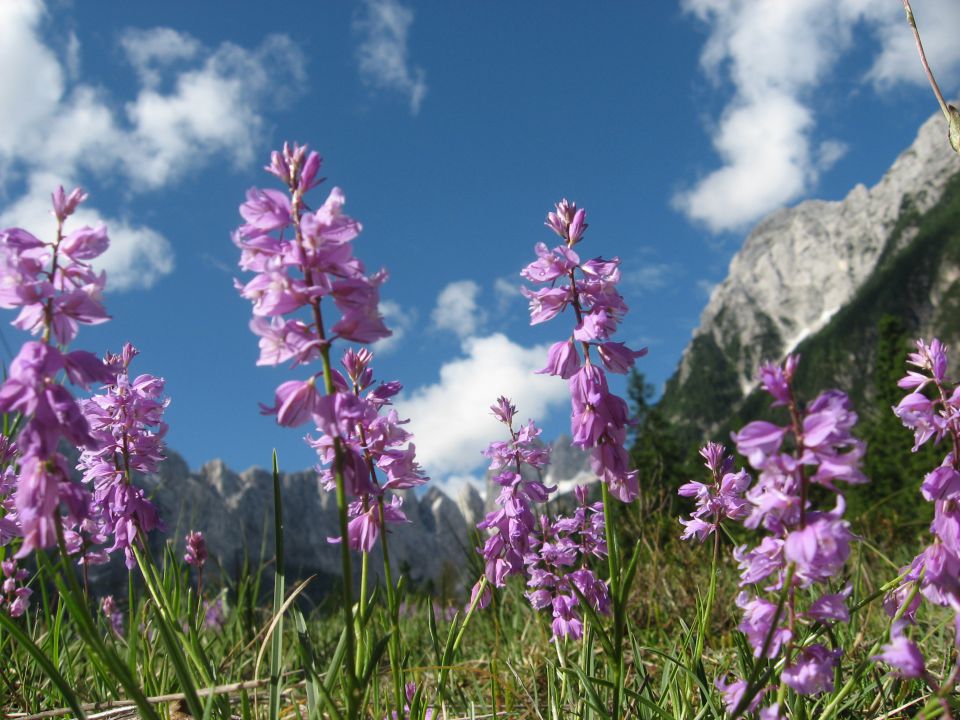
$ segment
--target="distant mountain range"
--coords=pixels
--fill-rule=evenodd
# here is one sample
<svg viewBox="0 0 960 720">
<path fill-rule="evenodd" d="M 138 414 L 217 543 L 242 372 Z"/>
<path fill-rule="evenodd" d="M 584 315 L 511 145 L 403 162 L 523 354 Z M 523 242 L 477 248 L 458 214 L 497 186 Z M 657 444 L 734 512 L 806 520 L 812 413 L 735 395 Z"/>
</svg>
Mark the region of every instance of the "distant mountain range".
<svg viewBox="0 0 960 720">
<path fill-rule="evenodd" d="M 220 460 L 212 460 L 193 472 L 179 454 L 169 451 L 157 474 L 142 479 L 168 528 L 167 536 L 180 544 L 187 531 L 198 530 L 205 532 L 210 553 L 225 573 L 234 574 L 248 557 L 253 567 L 273 558 L 273 486 L 270 472 L 256 467 L 237 473 Z M 390 527 L 389 548 L 392 564 L 415 583 L 452 591 L 474 581 L 469 569 L 476 555 L 471 537 L 476 524 L 491 507 L 498 488 L 488 488 L 486 501 L 475 486 L 463 483 L 451 498 L 442 489 L 442 483 L 430 483 L 424 493 L 404 492 L 404 510 L 410 522 Z M 339 535 L 335 495 L 322 489 L 315 471 L 281 473 L 286 565 L 295 577 L 319 573 L 318 588 L 340 574 L 340 548 L 327 542 L 327 537 Z M 588 470 L 588 457 L 569 445 L 569 438 L 560 438 L 553 444 L 553 463 L 544 480 L 558 485 L 562 493 L 572 491 L 575 484 L 595 480 Z M 370 566 L 377 575 L 383 562 L 378 548 L 372 555 Z"/>
<path fill-rule="evenodd" d="M 939 113 L 922 125 L 916 138 L 872 189 L 858 184 L 841 202 L 808 200 L 792 208 L 778 210 L 759 223 L 732 260 L 727 277 L 713 290 L 698 327 L 658 405 L 667 418 L 685 429 L 689 438 L 723 435 L 731 426 L 760 412 L 766 402 L 755 394 L 758 364 L 780 360 L 793 351 L 803 355 L 797 382 L 801 391 L 813 393 L 834 385 L 849 392 L 856 404 L 872 398 L 880 318 L 893 316 L 908 337 L 937 335 L 955 349 L 960 348 L 960 158 L 947 144 L 943 119 Z"/>
</svg>

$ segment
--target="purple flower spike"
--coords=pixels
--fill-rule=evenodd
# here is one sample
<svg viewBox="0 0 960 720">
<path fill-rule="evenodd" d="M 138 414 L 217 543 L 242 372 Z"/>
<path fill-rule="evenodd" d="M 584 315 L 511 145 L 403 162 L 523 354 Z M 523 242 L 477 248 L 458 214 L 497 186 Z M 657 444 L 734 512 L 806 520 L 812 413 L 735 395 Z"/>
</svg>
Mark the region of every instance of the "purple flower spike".
<svg viewBox="0 0 960 720">
<path fill-rule="evenodd" d="M 95 507 L 90 532 L 106 539 L 113 535 L 113 544 L 107 551 L 124 550 L 127 568 L 133 568 L 136 562 L 132 546 L 139 536 L 162 526 L 156 507 L 147 498 L 144 490 L 133 483 L 133 473 L 154 474 L 164 457 L 164 439 L 168 429 L 162 417 L 169 401 L 163 397 L 164 380 L 148 374 L 130 377 L 129 365 L 139 352 L 128 342 L 119 354 L 107 354 L 102 365 L 113 373 L 102 392 L 83 402 L 82 409 L 95 441 L 95 447 L 81 453 L 77 467 L 83 474 L 84 481 L 92 484 Z"/>
<path fill-rule="evenodd" d="M 717 531 L 721 522 L 726 519 L 743 520 L 750 512 L 750 506 L 743 495 L 750 483 L 750 477 L 743 471 L 732 473 L 733 458 L 727 456 L 725 447 L 717 443 L 709 443 L 699 451 L 713 475 L 713 482 L 709 485 L 693 481 L 687 482 L 678 489 L 678 495 L 694 498 L 696 502 L 696 507 L 689 520 L 680 519 L 685 528 L 681 538 L 686 539 L 696 538 L 700 543 Z"/>
<path fill-rule="evenodd" d="M 773 407 L 785 407 L 790 421 L 784 426 L 765 421 L 752 421 L 732 436 L 739 450 L 759 474 L 752 488 L 747 473 L 725 474 L 716 497 L 699 483 L 689 483 L 681 488 L 681 494 L 697 497 L 698 507 L 713 504 L 715 517 L 740 517 L 748 528 L 764 528 L 768 533 L 756 547 L 740 546 L 733 551 L 740 569 L 741 587 L 760 586 L 761 595 L 743 591 L 736 601 L 744 613 L 740 627 L 758 657 L 765 651 L 771 660 L 783 655 L 791 660 L 780 672 L 781 681 L 803 696 L 832 691 L 834 671 L 842 652 L 819 645 L 801 646 L 794 632 L 801 621 L 826 623 L 849 622 L 850 614 L 847 603 L 851 590 L 849 586 L 839 593 L 824 592 L 841 572 L 850 554 L 851 544 L 856 540 L 842 516 L 845 503 L 836 481 L 853 484 L 867 481 L 858 466 L 865 450 L 863 443 L 851 434 L 857 418 L 846 395 L 836 390 L 826 391 L 804 407 L 795 397 L 792 383 L 799 359 L 790 355 L 782 366 L 767 364 L 760 369 L 761 386 L 773 397 Z M 813 508 L 808 490 L 815 483 L 836 494 L 836 507 L 828 512 Z M 700 451 L 711 469 L 726 463 L 715 446 Z M 761 717 L 782 717 L 778 704 L 761 710 Z M 820 586 L 804 610 L 808 593 L 797 593 L 795 589 Z M 729 501 L 721 505 L 725 487 Z"/>
<path fill-rule="evenodd" d="M 203 624 L 206 629 L 218 632 L 222 629 L 226 622 L 227 614 L 223 594 L 214 599 L 204 603 L 204 620 Z"/>
<path fill-rule="evenodd" d="M 925 476 L 920 486 L 921 496 L 934 504 L 930 530 L 933 535 L 930 544 L 919 553 L 905 570 L 905 581 L 884 598 L 884 607 L 888 614 L 897 618 L 892 624 L 889 641 L 874 659 L 890 665 L 896 674 L 908 678 L 926 678 L 924 659 L 915 643 L 908 639 L 904 631 L 908 624 L 916 622 L 916 613 L 923 600 L 952 609 L 955 617 L 955 642 L 960 642 L 960 475 L 960 459 L 954 451 L 960 444 L 960 385 L 947 381 L 947 348 L 935 337 L 928 343 L 922 339 L 916 340 L 916 351 L 907 355 L 907 363 L 915 368 L 898 381 L 898 386 L 910 391 L 893 410 L 905 426 L 915 433 L 914 451 L 931 439 L 937 444 L 948 437 L 948 448 L 940 465 Z M 954 666 L 952 678 L 958 672 Z"/>
<path fill-rule="evenodd" d="M 184 557 L 184 562 L 198 570 L 202 570 L 206 562 L 208 556 L 205 538 L 202 532 L 196 531 L 191 531 L 185 538 L 186 549 Z"/>
<path fill-rule="evenodd" d="M 488 594 L 490 586 L 503 587 L 511 575 L 523 575 L 529 588 L 526 597 L 536 610 L 551 608 L 553 617 L 552 628 L 554 637 L 581 638 L 583 630 L 580 603 L 581 596 L 599 613 L 608 614 L 610 602 L 607 585 L 598 579 L 587 564 L 588 557 L 606 557 L 605 528 L 601 503 L 588 505 L 588 488 L 577 486 L 575 493 L 579 505 L 572 517 L 557 517 L 553 522 L 544 515 L 537 519 L 535 504 L 545 502 L 556 487 L 544 485 L 538 478 L 549 462 L 549 449 L 539 442 L 540 431 L 532 421 L 515 430 L 512 421 L 517 409 L 503 396 L 493 408 L 495 414 L 510 429 L 510 441 L 493 441 L 483 453 L 490 458 L 494 481 L 502 487 L 494 509 L 476 526 L 488 533 L 484 545 L 476 550 L 484 557 Z M 480 600 L 480 607 L 485 607 L 489 600 L 486 594 Z M 479 584 L 472 589 L 475 598 Z"/>
<path fill-rule="evenodd" d="M 5 612 L 12 617 L 20 617 L 27 611 L 32 590 L 23 584 L 29 576 L 28 570 L 18 567 L 17 560 L 9 559 L 0 562 L 0 569 L 2 573 L 3 582 L 0 586 L 0 612 Z"/>
<path fill-rule="evenodd" d="M 15 557 L 26 557 L 32 550 L 56 545 L 61 530 L 70 551 L 84 548 L 84 562 L 99 554 L 79 539 L 79 533 L 91 531 L 96 508 L 87 490 L 73 481 L 58 447 L 64 441 L 88 450 L 97 446 L 92 429 L 63 379 L 84 389 L 108 379 L 111 373 L 92 355 L 81 351 L 69 352 L 66 347 L 75 337 L 81 325 L 99 324 L 109 319 L 101 302 L 107 276 L 94 272 L 88 262 L 103 253 L 110 244 L 105 228 L 79 228 L 65 235 L 64 223 L 87 197 L 79 188 L 67 194 L 61 186 L 50 196 L 56 223 L 56 238 L 48 243 L 22 228 L 0 229 L 0 307 L 20 309 L 13 325 L 39 338 L 23 344 L 0 387 L 0 412 L 20 412 L 24 420 L 17 439 L 18 472 L 12 476 L 12 458 L 2 454 L 0 486 L 7 488 L 0 493 L 4 517 L 0 521 L 0 541 L 5 543 L 15 536 L 23 538 Z M 16 608 L 25 607 L 25 593 Z"/>
<path fill-rule="evenodd" d="M 352 243 L 362 231 L 362 224 L 344 213 L 345 194 L 335 186 L 316 211 L 307 206 L 305 195 L 320 183 L 321 156 L 302 145 L 285 143 L 281 151 L 274 151 L 265 170 L 283 183 L 285 190 L 251 188 L 239 210 L 244 222 L 232 235 L 241 252 L 240 268 L 256 274 L 249 282 L 234 282 L 241 295 L 253 303 L 252 331 L 261 338 L 258 364 L 273 365 L 290 360 L 294 366 L 320 360 L 328 364 L 331 342 L 338 339 L 367 344 L 391 335 L 379 310 L 380 287 L 388 278 L 384 269 L 368 275 L 362 262 L 353 255 Z M 341 363 L 346 375 L 329 367 L 304 380 L 289 380 L 276 388 L 273 406 L 261 405 L 261 413 L 275 415 L 279 425 L 293 427 L 312 421 L 320 436 L 306 440 L 318 452 L 320 481 L 324 489 L 334 489 L 340 477 L 348 497 L 346 542 L 353 550 L 370 551 L 389 523 L 405 522 L 399 496 L 387 497 L 387 493 L 413 488 L 427 481 L 415 459 L 415 448 L 395 411 L 385 410 L 402 386 L 394 381 L 373 386 L 372 355 L 367 348 L 346 350 Z M 323 308 L 336 308 L 338 319 L 324 318 L 320 303 L 326 298 Z"/>
<path fill-rule="evenodd" d="M 624 448 L 629 422 L 626 402 L 609 391 L 604 370 L 622 374 L 627 372 L 638 358 L 646 354 L 646 348 L 636 351 L 612 339 L 628 308 L 616 288 L 620 275 L 618 258 L 607 260 L 600 258 L 582 261 L 572 247 L 581 241 L 587 227 L 585 211 L 564 199 L 548 214 L 546 225 L 565 241 L 562 245 L 550 249 L 543 243 L 537 243 L 534 249 L 538 259 L 523 269 L 520 275 L 534 283 L 551 285 L 533 290 L 522 287 L 522 293 L 529 300 L 532 325 L 551 320 L 572 306 L 577 319 L 570 339 L 552 344 L 549 351 L 547 364 L 539 373 L 559 376 L 569 381 L 572 402 L 571 429 L 574 445 L 592 451 L 592 469 L 618 499 L 631 503 L 639 494 L 638 473 L 630 469 L 628 456 Z"/>
</svg>

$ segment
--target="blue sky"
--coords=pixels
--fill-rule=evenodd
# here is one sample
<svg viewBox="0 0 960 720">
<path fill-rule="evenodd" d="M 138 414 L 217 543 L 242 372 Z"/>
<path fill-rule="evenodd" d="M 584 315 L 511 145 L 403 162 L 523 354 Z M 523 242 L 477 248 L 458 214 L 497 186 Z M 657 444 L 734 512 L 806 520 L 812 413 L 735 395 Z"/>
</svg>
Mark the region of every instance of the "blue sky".
<svg viewBox="0 0 960 720">
<path fill-rule="evenodd" d="M 81 184 L 91 192 L 81 222 L 106 221 L 115 245 L 105 258 L 112 323 L 82 331 L 76 345 L 99 352 L 131 341 L 143 350 L 138 367 L 168 379 L 170 443 L 193 467 L 218 456 L 237 469 L 266 464 L 275 446 L 284 468 L 299 469 L 314 462 L 301 430 L 280 430 L 258 412 L 257 401 L 271 401 L 275 385 L 304 371 L 256 368 L 257 340 L 247 329 L 250 307 L 233 289 L 238 253 L 229 238 L 246 188 L 271 182 L 261 170 L 271 151 L 287 139 L 308 143 L 325 156 L 324 176 L 347 193 L 347 212 L 365 225 L 355 250 L 370 268 L 389 268 L 383 308 L 397 337 L 377 350 L 377 377 L 404 382 L 401 411 L 411 417 L 422 459 L 436 478 L 462 478 L 482 472 L 480 450 L 498 431 L 484 409 L 501 393 L 513 394 L 521 415 L 535 417 L 553 437 L 567 426 L 568 402 L 563 381 L 529 375 L 543 364 L 544 345 L 569 333 L 568 317 L 530 329 L 518 274 L 538 241 L 552 242 L 542 218 L 562 196 L 587 208 L 590 225 L 581 254 L 621 257 L 629 315 L 618 339 L 651 349 L 639 366 L 659 386 L 671 375 L 708 298 L 752 224 L 767 212 L 810 196 L 839 200 L 858 182 L 873 184 L 937 107 L 923 79 L 898 0 L 684 0 L 678 3 L 470 2 L 387 0 L 269 3 L 138 3 L 1 0 L 0 7 L 0 226 L 22 225 L 41 235 L 52 230 L 46 204 L 53 186 Z M 960 5 L 954 0 L 914 0 L 931 61 L 946 91 L 958 90 Z M 11 327 L 3 337 L 14 348 L 24 339 Z"/>
</svg>

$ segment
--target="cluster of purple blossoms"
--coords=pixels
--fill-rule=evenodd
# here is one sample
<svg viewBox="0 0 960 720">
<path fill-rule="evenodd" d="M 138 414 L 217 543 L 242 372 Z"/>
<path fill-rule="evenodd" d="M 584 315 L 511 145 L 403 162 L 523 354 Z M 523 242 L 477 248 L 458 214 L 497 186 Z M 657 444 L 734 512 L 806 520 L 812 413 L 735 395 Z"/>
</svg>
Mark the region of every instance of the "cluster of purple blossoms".
<svg viewBox="0 0 960 720">
<path fill-rule="evenodd" d="M 637 472 L 629 469 L 629 457 L 624 447 L 629 421 L 627 406 L 623 399 L 610 392 L 604 371 L 626 374 L 637 358 L 646 354 L 646 349 L 635 351 L 611 339 L 628 309 L 616 286 L 620 280 L 619 257 L 608 260 L 597 258 L 583 262 L 573 248 L 581 239 L 587 227 L 584 210 L 563 199 L 548 216 L 546 223 L 565 243 L 550 249 L 542 242 L 534 246 L 538 259 L 524 268 L 521 275 L 529 281 L 547 286 L 534 291 L 523 287 L 523 293 L 529 300 L 532 325 L 553 319 L 571 305 L 576 316 L 576 326 L 570 338 L 554 344 L 549 350 L 548 365 L 539 372 L 559 376 L 569 381 L 572 402 L 571 429 L 574 445 L 592 452 L 592 469 L 621 501 L 630 502 L 639 494 Z M 602 364 L 595 364 L 593 349 Z"/>
<path fill-rule="evenodd" d="M 815 644 L 799 647 L 797 633 L 800 623 L 848 622 L 849 612 L 845 602 L 851 590 L 849 586 L 837 593 L 824 592 L 803 611 L 798 606 L 796 589 L 827 585 L 839 575 L 850 553 L 850 544 L 855 538 L 843 516 L 845 502 L 835 482 L 858 483 L 867 482 L 859 466 L 865 447 L 851 432 L 857 418 L 846 395 L 836 390 L 826 391 L 805 407 L 799 406 L 791 385 L 799 357 L 789 356 L 783 366 L 767 365 L 760 370 L 761 386 L 774 398 L 773 405 L 787 408 L 791 420 L 785 427 L 761 420 L 750 423 L 733 436 L 738 450 L 759 473 L 757 481 L 745 494 L 750 507 L 743 523 L 750 528 L 763 527 L 769 534 L 752 550 L 743 545 L 733 552 L 741 570 L 741 587 L 754 587 L 754 591 L 742 591 L 736 600 L 744 615 L 739 628 L 745 634 L 757 657 L 786 657 L 780 680 L 801 696 L 832 691 L 834 671 L 842 651 Z M 811 483 L 837 493 L 836 507 L 830 511 L 814 509 L 808 497 Z M 739 681 L 725 687 L 725 697 L 738 699 L 744 688 Z M 761 583 L 763 593 L 776 593 L 784 598 L 782 607 L 756 591 Z M 776 717 L 777 708 L 766 708 L 766 716 Z"/>
<path fill-rule="evenodd" d="M 133 483 L 133 473 L 152 474 L 164 458 L 164 438 L 168 428 L 161 417 L 170 400 L 162 397 L 165 381 L 150 374 L 131 376 L 129 366 L 138 351 L 128 342 L 119 354 L 107 354 L 103 362 L 112 375 L 102 392 L 82 402 L 81 407 L 95 442 L 94 447 L 81 453 L 77 467 L 83 474 L 83 480 L 93 485 L 93 511 L 89 519 L 95 526 L 92 538 L 83 544 L 104 543 L 112 536 L 113 542 L 106 552 L 124 551 L 126 566 L 132 569 L 136 564 L 133 546 L 137 538 L 161 526 L 156 507 L 146 498 L 144 490 Z"/>
<path fill-rule="evenodd" d="M 18 567 L 16 560 L 11 558 L 0 562 L 0 570 L 2 570 L 2 586 L 0 586 L 0 611 L 5 611 L 10 617 L 18 617 L 24 614 L 27 610 L 32 590 L 23 583 L 30 576 L 26 569 Z"/>
<path fill-rule="evenodd" d="M 700 450 L 700 454 L 705 460 L 705 466 L 710 470 L 713 481 L 710 485 L 690 480 L 678 489 L 678 495 L 695 498 L 696 508 L 688 520 L 683 519 L 679 520 L 684 527 L 682 539 L 696 538 L 699 542 L 704 542 L 708 536 L 718 531 L 720 523 L 725 519 L 742 520 L 751 513 L 751 505 L 744 497 L 744 493 L 753 480 L 745 470 L 733 471 L 733 458 L 727 454 L 724 445 L 711 442 Z"/>
<path fill-rule="evenodd" d="M 73 385 L 88 389 L 91 383 L 110 381 L 111 371 L 92 353 L 81 351 L 65 352 L 65 346 L 74 339 L 80 324 L 99 324 L 109 319 L 100 301 L 106 275 L 95 273 L 88 262 L 103 254 L 109 243 L 105 227 L 84 227 L 64 235 L 63 224 L 87 195 L 78 188 L 67 195 L 60 187 L 52 196 L 57 228 L 55 240 L 46 243 L 20 227 L 0 230 L 0 307 L 21 309 L 12 324 L 41 338 L 24 344 L 10 365 L 7 378 L 0 387 L 0 413 L 17 413 L 25 420 L 18 434 L 19 470 L 13 498 L 16 520 L 23 541 L 17 556 L 24 557 L 34 549 L 56 545 L 59 527 L 75 527 L 89 515 L 90 494 L 71 480 L 67 461 L 57 450 L 61 439 L 80 447 L 96 447 L 87 421 L 70 391 L 57 379 L 62 373 Z M 61 516 L 61 503 L 67 514 Z"/>
<path fill-rule="evenodd" d="M 207 547 L 205 538 L 202 532 L 196 531 L 191 531 L 185 538 L 185 554 L 183 558 L 184 562 L 200 571 L 202 571 L 208 557 Z"/>
<path fill-rule="evenodd" d="M 353 550 L 370 552 L 386 523 L 408 522 L 402 508 L 403 498 L 394 493 L 421 485 L 428 481 L 417 462 L 411 434 L 401 427 L 404 423 L 393 408 L 381 413 L 403 386 L 397 381 L 375 383 L 371 366 L 373 355 L 366 348 L 356 350 L 348 349 L 341 360 L 346 376 L 336 370 L 332 371 L 335 393 L 324 397 L 314 417 L 320 435 L 314 439 L 308 438 L 309 444 L 317 450 L 321 463 L 318 467 L 323 487 L 328 490 L 336 489 L 334 472 L 338 445 L 345 490 L 351 501 L 348 507 L 348 545 Z M 386 478 L 382 485 L 378 479 L 378 471 Z M 339 542 L 341 538 L 331 538 L 330 542 Z"/>
<path fill-rule="evenodd" d="M 317 176 L 322 160 L 305 146 L 284 146 L 283 152 L 274 152 L 267 170 L 282 181 L 290 195 L 276 190 L 251 188 L 239 211 L 245 221 L 232 236 L 241 251 L 240 268 L 257 274 L 247 283 L 234 282 L 241 295 L 254 303 L 251 330 L 260 337 L 260 365 L 275 365 L 291 360 L 294 366 L 316 360 L 334 337 L 366 344 L 391 335 L 378 311 L 379 287 L 387 278 L 385 270 L 367 277 L 362 263 L 353 255 L 351 242 L 361 232 L 361 224 L 341 212 L 346 199 L 339 188 L 333 188 L 325 202 L 315 212 L 306 206 L 304 195 L 323 180 Z M 278 388 L 273 412 L 281 425 L 298 426 L 307 420 L 317 397 L 316 376 L 304 381 L 289 381 Z M 333 336 L 327 336 L 320 314 L 320 302 L 329 297 L 343 316 L 329 329 Z M 287 317 L 300 311 L 309 311 L 305 317 Z"/>
<path fill-rule="evenodd" d="M 533 504 L 545 502 L 556 486 L 547 486 L 540 480 L 540 473 L 549 465 L 550 449 L 537 441 L 541 433 L 532 420 L 518 430 L 514 430 L 513 423 L 517 408 L 505 397 L 500 397 L 491 409 L 498 420 L 507 426 L 511 437 L 510 441 L 493 441 L 482 453 L 491 460 L 490 469 L 493 473 L 493 481 L 502 487 L 496 501 L 497 509 L 487 514 L 484 520 L 477 524 L 478 529 L 490 532 L 483 547 L 478 549 L 485 561 L 485 576 L 493 587 L 503 587 L 508 576 L 525 574 L 525 559 L 531 548 L 531 537 L 535 530 L 536 520 Z M 525 465 L 534 471 L 535 477 L 528 471 L 524 474 Z"/>
<path fill-rule="evenodd" d="M 388 277 L 383 270 L 367 277 L 362 263 L 353 254 L 351 242 L 361 231 L 360 223 L 342 213 L 344 195 L 335 187 L 319 210 L 313 211 L 306 206 L 303 195 L 322 181 L 317 176 L 322 160 L 303 146 L 284 146 L 283 152 L 274 152 L 267 170 L 285 184 L 290 196 L 275 190 L 250 189 L 240 210 L 245 222 L 233 236 L 241 251 L 240 268 L 258 273 L 251 282 L 236 285 L 242 295 L 253 302 L 252 331 L 261 337 L 259 365 L 275 365 L 289 360 L 295 366 L 322 358 L 328 364 L 330 343 L 336 338 L 359 343 L 371 343 L 391 335 L 379 311 L 379 287 Z M 402 498 L 393 494 L 386 502 L 384 492 L 409 489 L 427 481 L 415 459 L 415 449 L 395 410 L 379 413 L 402 388 L 396 381 L 373 386 L 372 354 L 365 349 L 346 351 L 342 362 L 346 375 L 331 368 L 327 380 L 319 372 L 304 380 L 287 381 L 276 389 L 274 406 L 261 408 L 265 414 L 275 414 L 279 425 L 296 426 L 312 420 L 320 436 L 307 442 L 319 452 L 321 481 L 328 490 L 336 487 L 335 472 L 342 472 L 345 492 L 352 498 L 348 508 L 348 544 L 352 549 L 370 551 L 386 522 L 403 522 Z M 322 299 L 329 297 L 342 316 L 327 332 L 321 310 Z M 377 469 L 387 477 L 382 486 L 377 479 Z"/>
<path fill-rule="evenodd" d="M 588 564 L 589 558 L 604 558 L 607 554 L 603 508 L 602 502 L 588 504 L 588 487 L 579 485 L 575 491 L 578 505 L 572 516 L 560 516 L 552 521 L 543 514 L 540 519 L 540 527 L 531 540 L 531 551 L 525 556 L 528 591 L 525 595 L 535 609 L 551 608 L 553 617 L 552 630 L 555 638 L 568 637 L 579 639 L 583 634 L 583 623 L 579 608 L 580 596 L 597 612 L 606 616 L 610 611 L 610 598 L 607 584 L 599 579 Z"/>
<path fill-rule="evenodd" d="M 476 527 L 489 533 L 483 547 L 477 549 L 485 560 L 485 578 L 493 587 L 503 587 L 508 576 L 523 575 L 528 585 L 527 598 L 536 610 L 552 608 L 554 637 L 582 637 L 582 621 L 577 608 L 579 604 L 577 589 L 598 612 L 607 613 L 609 609 L 609 594 L 606 584 L 597 578 L 587 564 L 587 558 L 606 556 L 605 529 L 601 502 L 589 506 L 586 487 L 578 487 L 576 493 L 579 505 L 572 517 L 560 517 L 553 521 L 541 514 L 538 523 L 534 510 L 534 503 L 544 503 L 557 487 L 543 484 L 539 476 L 549 463 L 549 448 L 537 441 L 541 431 L 532 420 L 517 430 L 512 427 L 517 408 L 506 398 L 502 396 L 491 408 L 497 419 L 509 428 L 510 441 L 493 441 L 483 453 L 490 458 L 494 481 L 502 487 L 496 502 L 498 508 L 488 514 Z M 486 593 L 479 602 L 482 608 L 490 599 Z M 479 582 L 473 589 L 474 596 L 480 589 Z"/>
<path fill-rule="evenodd" d="M 951 445 L 940 466 L 926 475 L 920 489 L 925 500 L 934 503 L 934 517 L 931 523 L 932 542 L 915 558 L 906 571 L 904 583 L 885 599 L 884 606 L 895 619 L 891 628 L 890 640 L 877 658 L 892 666 L 900 676 L 915 678 L 926 676 L 925 662 L 916 644 L 907 637 L 905 631 L 915 619 L 922 597 L 935 605 L 952 608 L 956 616 L 956 636 L 960 644 L 960 384 L 953 384 L 946 376 L 948 359 L 946 349 L 939 340 L 933 339 L 928 345 L 922 340 L 917 341 L 917 351 L 908 355 L 907 362 L 915 368 L 898 382 L 900 388 L 910 391 L 893 410 L 905 426 L 913 430 L 915 437 L 914 452 L 931 439 L 936 443 L 947 437 Z"/>
<path fill-rule="evenodd" d="M 17 484 L 17 476 L 15 466 L 15 460 L 18 453 L 16 445 L 7 436 L 0 434 L 0 546 L 4 546 L 22 534 L 17 517 L 14 495 Z"/>
</svg>

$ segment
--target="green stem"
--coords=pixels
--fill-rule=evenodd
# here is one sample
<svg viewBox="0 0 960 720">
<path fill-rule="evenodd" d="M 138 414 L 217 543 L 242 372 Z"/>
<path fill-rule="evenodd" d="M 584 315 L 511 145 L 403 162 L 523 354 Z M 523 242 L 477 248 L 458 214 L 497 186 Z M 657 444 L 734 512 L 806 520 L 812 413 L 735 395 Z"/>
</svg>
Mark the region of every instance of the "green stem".
<svg viewBox="0 0 960 720">
<path fill-rule="evenodd" d="M 352 572 L 350 551 L 348 540 L 347 502 L 343 472 L 343 449 L 339 438 L 334 438 L 334 473 L 340 535 L 343 610 L 346 641 L 346 653 L 345 672 L 347 688 L 347 719 L 354 720 L 358 717 L 359 692 L 357 688 L 355 639 L 353 627 Z M 319 298 L 315 298 L 310 304 L 321 358 L 325 392 L 328 396 L 335 394 L 330 357 L 330 346 L 326 337 Z M 300 221 L 303 206 L 302 191 L 296 184 L 300 168 L 290 168 L 291 211 L 297 247 L 304 248 Z M 308 267 L 302 267 L 307 286 L 314 286 L 313 270 Z"/>
<path fill-rule="evenodd" d="M 369 552 L 362 552 L 361 567 L 361 575 L 359 601 L 359 608 L 355 622 L 357 642 L 356 673 L 358 676 L 362 675 L 365 662 L 364 652 L 365 644 L 364 617 L 366 617 L 367 605 L 368 572 L 369 560 Z"/>
<path fill-rule="evenodd" d="M 701 661 L 711 617 L 716 593 L 720 548 L 719 523 L 719 512 L 716 521 L 717 528 L 714 532 L 714 537 L 710 581 L 706 602 L 701 619 L 700 627 L 693 662 L 694 668 Z"/>
<path fill-rule="evenodd" d="M 343 449 L 339 438 L 334 438 L 334 472 L 340 536 L 342 583 L 342 599 L 344 620 L 346 631 L 346 653 L 345 672 L 347 684 L 347 719 L 354 720 L 358 717 L 358 703 L 359 695 L 355 670 L 356 666 L 356 641 L 353 627 L 352 570 L 348 534 L 347 502 L 343 472 Z M 332 376 L 329 345 L 324 342 L 320 349 L 323 371 L 325 393 L 332 396 L 335 392 Z M 322 319 L 318 300 L 313 303 L 314 315 L 318 336 L 325 341 Z"/>
<path fill-rule="evenodd" d="M 270 668 L 270 705 L 269 716 L 271 720 L 278 720 L 280 714 L 282 663 L 283 649 L 282 645 L 283 621 L 281 611 L 285 597 L 285 572 L 284 535 L 280 480 L 277 454 L 275 449 L 272 456 L 272 471 L 274 502 L 274 521 L 276 566 L 275 570 L 273 608 L 274 615 L 280 614 L 271 641 Z"/>
<path fill-rule="evenodd" d="M 479 602 L 486 588 L 487 580 L 484 575 L 481 579 L 480 584 L 473 598 L 452 646 L 449 656 L 444 655 L 437 686 L 437 693 L 439 697 L 443 697 L 446 683 L 449 675 L 450 666 L 449 664 L 452 658 L 458 651 L 467 627 Z"/>
<path fill-rule="evenodd" d="M 388 548 L 387 535 L 384 530 L 381 536 L 386 587 L 388 610 L 390 616 L 392 632 L 389 643 L 389 655 L 395 695 L 396 709 L 399 716 L 404 706 L 404 694 L 402 661 L 401 650 L 402 646 L 400 633 L 399 614 L 399 607 L 396 596 L 396 589 L 393 582 Z M 382 495 L 378 500 L 380 517 L 384 518 L 384 501 Z"/>
<path fill-rule="evenodd" d="M 609 592 L 611 600 L 614 628 L 613 646 L 616 656 L 612 658 L 614 670 L 614 676 L 611 719 L 619 720 L 624 670 L 623 661 L 623 609 L 620 599 L 619 587 L 620 579 L 619 560 L 615 532 L 613 525 L 612 499 L 607 484 L 601 481 L 601 489 L 604 514 L 604 521 L 607 551 L 609 579 Z"/>
</svg>

